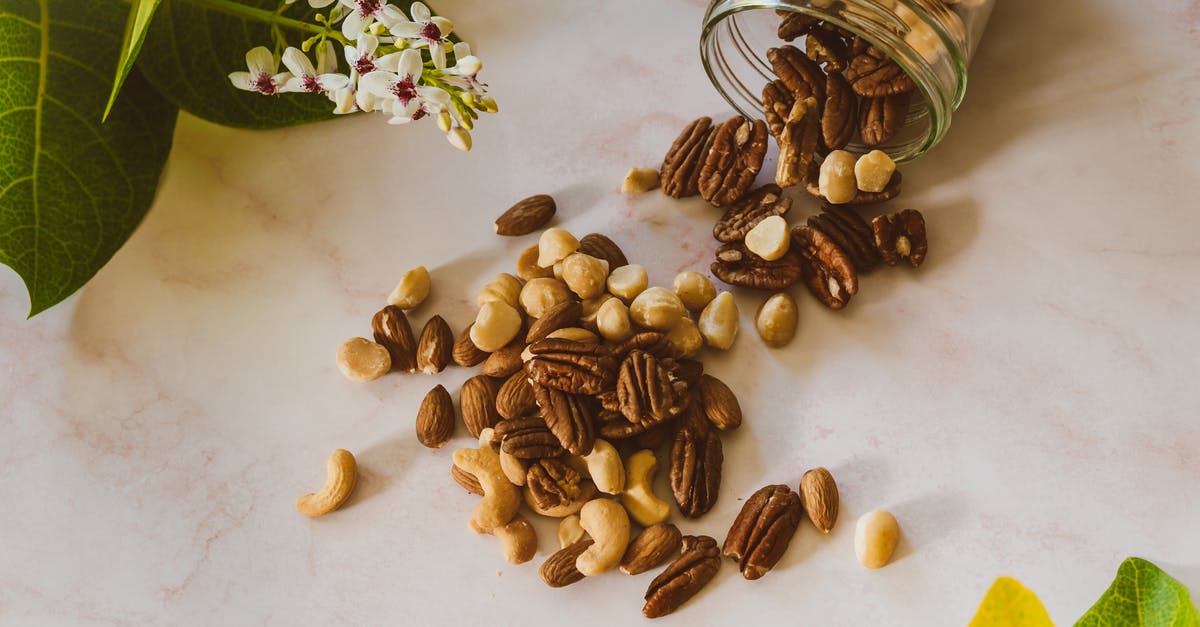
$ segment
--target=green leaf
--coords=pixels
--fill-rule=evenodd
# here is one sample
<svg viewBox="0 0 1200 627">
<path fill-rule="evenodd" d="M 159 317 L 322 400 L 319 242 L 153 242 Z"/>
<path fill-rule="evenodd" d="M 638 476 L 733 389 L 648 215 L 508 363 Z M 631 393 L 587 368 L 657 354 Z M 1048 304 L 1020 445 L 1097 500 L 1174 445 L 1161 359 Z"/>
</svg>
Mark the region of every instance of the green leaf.
<svg viewBox="0 0 1200 627">
<path fill-rule="evenodd" d="M 1139 558 L 1128 558 L 1122 563 L 1112 584 L 1089 611 L 1076 623 L 1076 627 L 1140 626 L 1153 627 L 1200 627 L 1200 615 L 1190 599 L 1187 588 L 1150 562 Z"/>
<path fill-rule="evenodd" d="M 158 95 L 137 71 L 131 73 L 108 123 L 100 124 L 120 50 L 124 5 L 116 0 L 0 0 L 0 71 L 5 87 L 0 93 L 0 262 L 11 267 L 22 277 L 30 294 L 31 316 L 59 302 L 77 290 L 100 269 L 131 234 L 151 204 L 171 143 L 177 110 Z"/>
<path fill-rule="evenodd" d="M 150 21 L 161 0 L 132 0 L 124 37 L 121 47 L 121 56 L 117 65 L 117 71 L 103 116 L 106 120 L 129 73 L 132 69 L 150 25 Z"/>
<path fill-rule="evenodd" d="M 1054 627 L 1044 607 L 1036 595 L 1018 581 L 1009 577 L 999 577 L 990 587 L 977 612 L 968 627 Z"/>
</svg>

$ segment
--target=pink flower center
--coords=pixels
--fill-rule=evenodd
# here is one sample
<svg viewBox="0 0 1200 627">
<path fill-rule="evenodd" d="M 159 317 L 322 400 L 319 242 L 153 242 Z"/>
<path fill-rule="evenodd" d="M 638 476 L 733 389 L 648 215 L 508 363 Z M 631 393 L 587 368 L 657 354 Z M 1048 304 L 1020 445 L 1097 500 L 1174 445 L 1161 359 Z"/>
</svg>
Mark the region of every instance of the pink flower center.
<svg viewBox="0 0 1200 627">
<path fill-rule="evenodd" d="M 302 83 L 305 91 L 314 93 L 322 90 L 315 76 L 304 76 Z"/>
<path fill-rule="evenodd" d="M 356 71 L 361 75 L 364 75 L 375 70 L 375 65 L 372 59 L 367 56 L 360 56 L 355 62 L 354 66 Z"/>
<path fill-rule="evenodd" d="M 361 16 L 375 15 L 381 9 L 382 1 L 380 0 L 357 0 L 358 12 Z"/>
<path fill-rule="evenodd" d="M 392 92 L 398 99 L 401 105 L 406 106 L 412 99 L 417 97 L 416 87 L 411 77 L 405 77 L 392 85 Z"/>
<path fill-rule="evenodd" d="M 273 81 L 271 75 L 267 74 L 260 74 L 255 78 L 254 85 L 254 89 L 260 93 L 267 95 L 273 95 L 276 91 L 276 86 Z"/>
<path fill-rule="evenodd" d="M 420 36 L 431 43 L 439 42 L 442 37 L 441 31 L 437 25 L 431 21 L 425 23 L 420 32 Z"/>
</svg>

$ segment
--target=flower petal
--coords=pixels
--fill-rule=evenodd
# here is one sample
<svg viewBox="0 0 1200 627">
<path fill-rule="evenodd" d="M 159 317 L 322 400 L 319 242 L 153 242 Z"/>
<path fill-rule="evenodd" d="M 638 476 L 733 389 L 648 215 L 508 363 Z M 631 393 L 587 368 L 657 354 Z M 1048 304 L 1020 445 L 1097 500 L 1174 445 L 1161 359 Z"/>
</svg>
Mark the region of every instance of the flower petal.
<svg viewBox="0 0 1200 627">
<path fill-rule="evenodd" d="M 459 42 L 454 44 L 453 48 L 453 52 L 456 59 L 461 59 L 468 56 L 471 56 L 471 49 L 469 43 L 465 42 Z"/>
<path fill-rule="evenodd" d="M 397 37 L 401 37 L 407 39 L 411 39 L 419 37 L 421 32 L 421 25 L 413 22 L 402 22 L 392 25 L 389 29 L 391 33 Z"/>
<path fill-rule="evenodd" d="M 432 60 L 436 68 L 443 71 L 446 67 L 446 51 L 444 46 L 439 44 L 434 44 L 429 47 L 431 54 Z"/>
<path fill-rule="evenodd" d="M 410 21 L 399 8 L 392 5 L 384 5 L 376 16 L 378 20 L 390 29 L 394 25 Z"/>
<path fill-rule="evenodd" d="M 350 84 L 350 78 L 344 74 L 330 73 L 317 76 L 317 82 L 321 89 L 327 92 L 332 92 L 343 88 Z"/>
<path fill-rule="evenodd" d="M 271 82 L 275 85 L 277 89 L 280 88 L 293 78 L 293 74 L 290 72 L 283 72 L 273 75 L 271 78 Z"/>
<path fill-rule="evenodd" d="M 432 15 L 430 9 L 422 2 L 418 1 L 411 4 L 410 11 L 413 21 L 419 22 L 424 21 L 428 21 Z"/>
<path fill-rule="evenodd" d="M 316 50 L 316 57 L 317 61 L 316 74 L 321 75 L 336 72 L 338 68 L 338 62 L 335 48 L 332 41 L 326 40 L 319 44 Z"/>
<path fill-rule="evenodd" d="M 453 31 L 453 22 L 446 18 L 438 16 L 432 18 L 431 21 L 438 27 L 442 37 L 445 37 Z"/>
<path fill-rule="evenodd" d="M 397 72 L 401 58 L 401 52 L 393 52 L 375 59 L 374 65 L 377 70 L 392 72 Z"/>
<path fill-rule="evenodd" d="M 457 60 L 456 70 L 464 75 L 473 76 L 481 70 L 482 64 L 479 58 L 472 55 L 462 57 L 458 57 Z"/>
<path fill-rule="evenodd" d="M 423 68 L 423 63 L 421 54 L 418 50 L 409 48 L 402 52 L 399 59 L 399 72 L 401 76 L 413 77 L 414 81 L 421 76 Z"/>
<path fill-rule="evenodd" d="M 276 72 L 278 65 L 271 51 L 262 45 L 249 50 L 246 54 L 246 60 L 247 66 L 251 74 L 257 75 L 262 74 L 273 74 Z"/>
<path fill-rule="evenodd" d="M 287 80 L 278 90 L 279 92 L 293 93 L 307 92 L 305 80 L 303 77 L 294 77 Z"/>
<path fill-rule="evenodd" d="M 396 75 L 390 72 L 378 71 L 373 71 L 361 77 L 358 83 L 359 90 L 380 97 L 392 97 L 391 88 L 399 79 Z"/>
<path fill-rule="evenodd" d="M 316 72 L 309 58 L 300 50 L 294 47 L 288 47 L 284 52 L 282 56 L 282 61 L 284 65 L 293 75 L 300 76 L 315 76 Z"/>
<path fill-rule="evenodd" d="M 360 56 L 370 57 L 374 57 L 379 44 L 379 40 L 374 34 L 364 34 L 359 40 L 359 44 L 358 49 Z"/>
<path fill-rule="evenodd" d="M 348 40 L 357 41 L 360 37 L 369 36 L 364 34 L 364 30 L 375 20 L 370 16 L 364 16 L 355 11 L 349 13 L 342 23 L 342 33 Z"/>
<path fill-rule="evenodd" d="M 256 91 L 254 84 L 254 75 L 249 72 L 234 72 L 227 75 L 231 82 L 237 89 L 249 91 Z"/>
<path fill-rule="evenodd" d="M 375 110 L 377 98 L 372 94 L 361 90 L 355 93 L 355 100 L 357 105 L 360 110 L 367 112 Z"/>
<path fill-rule="evenodd" d="M 332 4 L 337 0 L 308 0 L 308 3 L 311 8 L 318 9 L 322 9 Z M 289 0 L 289 3 L 295 1 L 293 0 Z"/>
<path fill-rule="evenodd" d="M 357 110 L 355 92 L 349 88 L 344 88 L 339 90 L 333 95 L 333 99 L 335 106 L 333 113 L 338 114 L 344 114 L 353 112 Z"/>
</svg>

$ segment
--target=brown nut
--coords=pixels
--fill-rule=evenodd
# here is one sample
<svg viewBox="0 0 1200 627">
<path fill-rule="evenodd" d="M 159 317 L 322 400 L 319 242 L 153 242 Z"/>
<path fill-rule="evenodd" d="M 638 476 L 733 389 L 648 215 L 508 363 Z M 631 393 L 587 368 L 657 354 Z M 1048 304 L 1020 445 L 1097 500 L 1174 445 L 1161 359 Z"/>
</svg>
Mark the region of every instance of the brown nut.
<svg viewBox="0 0 1200 627">
<path fill-rule="evenodd" d="M 578 252 L 606 261 L 610 270 L 629 264 L 621 248 L 608 237 L 599 233 L 591 233 L 581 238 Z"/>
<path fill-rule="evenodd" d="M 714 578 L 720 567 L 721 563 L 719 550 L 715 539 L 707 536 L 684 536 L 681 542 L 681 555 L 652 581 L 646 592 L 643 614 L 650 619 L 669 614 L 693 597 L 710 581 Z"/>
<path fill-rule="evenodd" d="M 909 93 L 887 96 L 864 98 L 859 106 L 858 129 L 864 145 L 869 146 L 880 146 L 892 139 L 904 124 L 909 107 L 910 97 Z"/>
<path fill-rule="evenodd" d="M 796 227 L 793 231 L 794 248 L 799 250 L 804 260 L 804 274 L 805 282 L 810 291 L 821 302 L 832 309 L 842 309 L 847 305 L 852 295 L 857 293 L 857 273 L 848 256 L 830 239 L 819 231 L 806 227 Z"/>
<path fill-rule="evenodd" d="M 743 242 L 733 242 L 722 245 L 717 251 L 717 259 L 710 267 L 713 274 L 725 283 L 758 289 L 777 291 L 791 286 L 802 278 L 804 270 L 804 262 L 795 245 L 793 236 L 793 244 L 785 255 L 776 261 L 767 261 L 748 250 Z"/>
<path fill-rule="evenodd" d="M 768 217 L 785 215 L 791 209 L 792 199 L 783 196 L 780 187 L 774 184 L 768 184 L 749 192 L 741 199 L 729 207 L 725 214 L 715 225 L 713 231 L 714 238 L 725 243 L 741 241 L 759 222 Z"/>
<path fill-rule="evenodd" d="M 584 575 L 576 568 L 575 563 L 579 556 L 585 552 L 594 542 L 589 538 L 584 538 L 553 554 L 539 569 L 539 576 L 549 587 L 556 588 L 566 586 L 584 579 Z"/>
<path fill-rule="evenodd" d="M 573 300 L 569 300 L 557 304 L 544 311 L 542 316 L 538 317 L 530 326 L 524 338 L 527 344 L 533 343 L 545 338 L 551 333 L 559 329 L 575 326 L 579 321 L 582 311 L 580 303 Z"/>
<path fill-rule="evenodd" d="M 477 375 L 464 382 L 460 392 L 460 407 L 463 417 L 463 421 L 472 437 L 478 438 L 484 429 L 496 426 L 501 421 L 497 409 L 497 396 L 500 387 L 496 380 L 484 375 Z"/>
<path fill-rule="evenodd" d="M 696 518 L 710 511 L 717 501 L 722 474 L 723 448 L 719 435 L 706 420 L 698 416 L 698 410 L 693 408 L 676 435 L 671 451 L 669 479 L 673 494 L 681 512 L 685 517 Z"/>
<path fill-rule="evenodd" d="M 730 529 L 723 547 L 723 554 L 739 563 L 743 577 L 748 580 L 759 579 L 776 565 L 786 551 L 803 515 L 800 496 L 785 485 L 769 485 L 759 490 L 746 501 Z"/>
<path fill-rule="evenodd" d="M 543 227 L 554 215 L 556 211 L 556 204 L 553 198 L 547 195 L 539 194 L 521 200 L 506 211 L 496 220 L 494 225 L 496 234 L 504 236 L 519 236 L 529 234 Z"/>
<path fill-rule="evenodd" d="M 631 541 L 620 563 L 619 569 L 624 573 L 630 575 L 641 574 L 659 566 L 673 555 L 678 552 L 682 543 L 682 534 L 676 526 L 669 523 L 662 523 L 645 528 Z"/>
<path fill-rule="evenodd" d="M 375 314 L 372 320 L 372 328 L 375 341 L 386 348 L 391 358 L 391 368 L 399 372 L 415 372 L 417 367 L 416 362 L 417 343 L 406 315 L 401 308 L 393 305 L 388 305 Z"/>
<path fill-rule="evenodd" d="M 512 419 L 527 415 L 537 410 L 533 387 L 523 372 L 519 371 L 512 374 L 500 388 L 497 394 L 495 403 L 497 412 L 503 419 Z"/>
<path fill-rule="evenodd" d="M 481 363 L 486 360 L 490 353 L 482 350 L 477 347 L 471 339 L 470 333 L 473 323 L 460 333 L 454 344 L 452 351 L 452 359 L 457 365 L 465 367 L 473 367 Z"/>
<path fill-rule="evenodd" d="M 712 121 L 710 117 L 701 117 L 690 123 L 685 127 L 669 149 L 660 168 L 660 181 L 664 194 L 676 198 L 682 198 L 696 195 L 699 191 L 699 178 L 702 164 L 708 152 L 713 134 Z M 620 265 L 610 265 L 614 268 Z"/>
<path fill-rule="evenodd" d="M 928 245 L 924 217 L 917 210 L 904 210 L 897 213 L 878 216 L 872 222 L 875 245 L 882 256 L 885 263 L 890 266 L 896 266 L 901 260 L 906 257 L 910 266 L 916 268 L 922 264 L 927 253 Z"/>
<path fill-rule="evenodd" d="M 823 102 L 825 98 L 825 74 L 819 65 L 794 46 L 787 45 L 776 48 L 772 48 L 767 51 L 767 56 L 774 72 L 792 94 L 798 94 L 802 97 L 813 97 L 819 102 Z"/>
<path fill-rule="evenodd" d="M 836 484 L 831 473 L 824 466 L 808 470 L 802 477 L 799 486 L 799 492 L 802 498 L 804 510 L 816 528 L 824 534 L 829 534 L 837 520 L 839 509 L 839 494 Z"/>
<path fill-rule="evenodd" d="M 440 315 L 435 315 L 428 320 L 423 329 L 417 346 L 417 367 L 426 374 L 433 374 L 443 371 L 451 361 L 455 338 L 449 326 Z"/>
<path fill-rule="evenodd" d="M 721 380 L 708 374 L 703 374 L 699 376 L 698 391 L 701 409 L 709 422 L 718 429 L 723 431 L 737 429 L 743 421 L 743 414 L 736 396 L 728 386 Z"/>
<path fill-rule="evenodd" d="M 821 129 L 822 147 L 826 152 L 844 148 L 851 140 L 857 127 L 858 117 L 858 98 L 845 78 L 840 73 L 830 73 L 826 80 L 826 96 L 821 116 Z"/>
<path fill-rule="evenodd" d="M 767 128 L 762 120 L 747 120 L 736 115 L 715 129 L 711 146 L 701 168 L 699 186 L 702 197 L 717 207 L 726 206 L 736 201 L 749 189 L 761 168 L 767 148 Z"/>
<path fill-rule="evenodd" d="M 453 402 L 449 393 L 440 383 L 426 394 L 419 408 L 416 420 L 416 434 L 419 442 L 429 448 L 440 448 L 453 436 L 455 422 L 455 416 Z M 471 435 L 478 437 L 477 433 Z"/>
<path fill-rule="evenodd" d="M 862 53 L 854 56 L 844 74 L 856 93 L 864 97 L 883 97 L 911 93 L 916 87 L 911 77 L 895 62 L 888 58 L 880 58 L 868 53 Z"/>
</svg>

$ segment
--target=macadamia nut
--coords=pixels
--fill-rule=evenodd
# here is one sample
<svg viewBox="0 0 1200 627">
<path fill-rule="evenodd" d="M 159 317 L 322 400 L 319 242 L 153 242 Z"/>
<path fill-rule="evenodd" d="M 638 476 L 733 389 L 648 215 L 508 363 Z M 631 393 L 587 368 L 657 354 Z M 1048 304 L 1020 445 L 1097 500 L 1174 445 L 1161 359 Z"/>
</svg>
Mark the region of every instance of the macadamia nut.
<svg viewBox="0 0 1200 627">
<path fill-rule="evenodd" d="M 713 284 L 706 276 L 694 271 L 686 271 L 678 274 L 673 281 L 673 289 L 688 310 L 693 311 L 701 311 L 716 295 L 716 290 Z"/>
<path fill-rule="evenodd" d="M 534 244 L 524 250 L 519 256 L 517 260 L 516 267 L 517 276 L 524 281 L 528 281 L 537 278 L 552 277 L 553 273 L 551 269 L 543 268 L 537 264 L 539 255 L 539 246 Z"/>
<path fill-rule="evenodd" d="M 854 170 L 857 188 L 865 192 L 883 192 L 895 172 L 896 166 L 893 160 L 884 152 L 880 150 L 873 150 L 857 159 Z"/>
<path fill-rule="evenodd" d="M 339 346 L 336 355 L 336 362 L 339 369 L 347 379 L 362 382 L 371 381 L 379 378 L 388 372 L 391 368 L 390 352 L 383 346 L 359 336 L 346 341 Z"/>
<path fill-rule="evenodd" d="M 820 166 L 818 184 L 820 193 L 830 204 L 843 204 L 852 201 L 857 194 L 857 184 L 854 171 L 855 167 L 855 157 L 846 150 L 836 150 L 829 153 Z"/>
<path fill-rule="evenodd" d="M 630 302 L 646 289 L 648 284 L 648 274 L 643 266 L 636 264 L 630 264 L 613 269 L 607 281 L 607 288 L 610 293 L 628 303 Z"/>
<path fill-rule="evenodd" d="M 700 315 L 698 321 L 699 331 L 709 345 L 722 350 L 726 350 L 730 348 L 736 338 L 738 327 L 738 308 L 730 292 L 722 292 L 706 307 Z"/>
<path fill-rule="evenodd" d="M 543 268 L 548 268 L 575 252 L 579 247 L 579 241 L 570 233 L 564 229 L 557 227 L 553 227 L 543 232 L 539 240 L 539 252 L 538 265 Z"/>
<path fill-rule="evenodd" d="M 522 287 L 522 283 L 518 278 L 506 273 L 501 273 L 482 288 L 476 299 L 476 304 L 481 307 L 487 302 L 503 302 L 515 308 L 519 306 L 518 300 Z"/>
<path fill-rule="evenodd" d="M 538 278 L 527 282 L 520 292 L 519 300 L 522 308 L 530 317 L 539 318 L 549 309 L 573 298 L 572 294 L 565 284 L 555 279 L 547 278 Z"/>
<path fill-rule="evenodd" d="M 686 309 L 681 299 L 673 292 L 661 287 L 652 287 L 642 292 L 635 298 L 630 306 L 630 316 L 632 321 L 641 326 L 646 328 L 665 331 L 673 328 L 680 319 L 686 316 Z"/>
<path fill-rule="evenodd" d="M 481 350 L 487 352 L 495 352 L 502 348 L 515 338 L 521 328 L 522 321 L 520 313 L 507 303 L 499 301 L 491 301 L 483 304 L 477 313 L 476 319 L 469 332 L 470 340 Z"/>
<path fill-rule="evenodd" d="M 628 309 L 620 299 L 610 297 L 600 308 L 596 315 L 596 327 L 603 338 L 611 342 L 620 342 L 632 336 L 633 332 Z"/>
<path fill-rule="evenodd" d="M 900 529 L 896 518 L 889 511 L 876 509 L 858 518 L 855 530 L 855 552 L 861 564 L 866 568 L 875 569 L 883 567 L 889 563 L 898 543 Z"/>
<path fill-rule="evenodd" d="M 695 357 L 704 345 L 704 339 L 696 323 L 691 319 L 685 316 L 679 320 L 677 324 L 667 332 L 665 339 L 670 350 L 671 356 L 681 359 Z"/>
<path fill-rule="evenodd" d="M 622 193 L 629 194 L 643 193 L 654 189 L 658 187 L 660 182 L 660 176 L 658 171 L 653 168 L 632 168 L 626 176 L 622 186 Z"/>
<path fill-rule="evenodd" d="M 770 296 L 760 307 L 756 316 L 756 329 L 765 343 L 773 347 L 781 347 L 790 342 L 794 336 L 798 323 L 798 308 L 793 298 L 784 291 Z"/>
<path fill-rule="evenodd" d="M 608 262 L 582 253 L 573 253 L 562 260 L 562 280 L 580 299 L 595 298 L 605 291 L 608 274 Z"/>
<path fill-rule="evenodd" d="M 775 215 L 764 219 L 748 232 L 745 238 L 745 246 L 752 252 L 768 261 L 778 260 L 787 253 L 791 239 L 788 224 L 783 217 Z"/>
<path fill-rule="evenodd" d="M 388 304 L 396 306 L 402 309 L 411 309 L 417 307 L 428 297 L 431 287 L 431 280 L 428 270 L 423 266 L 417 266 L 404 274 L 398 284 L 388 298 Z"/>
</svg>

